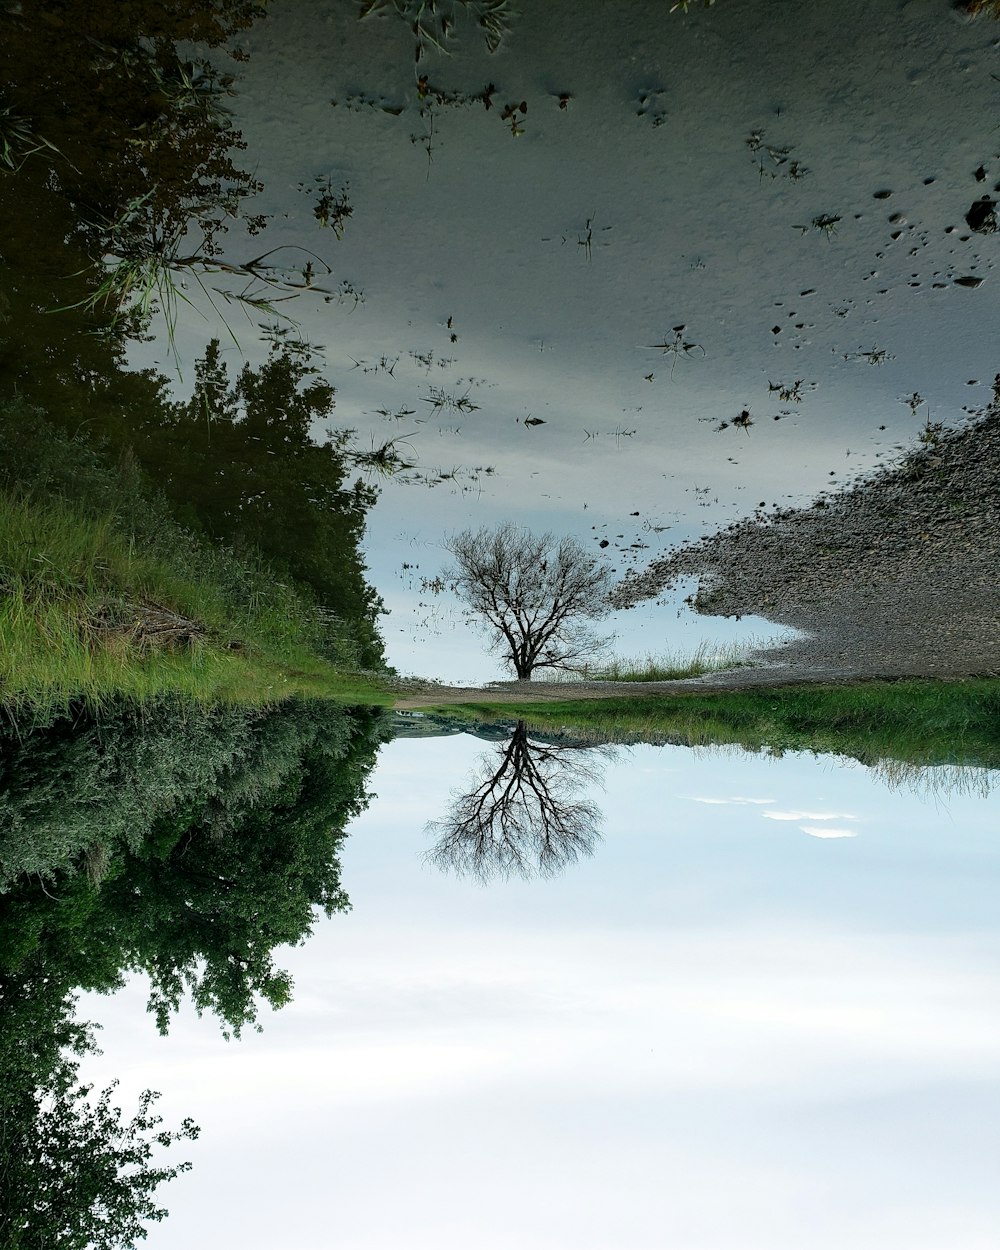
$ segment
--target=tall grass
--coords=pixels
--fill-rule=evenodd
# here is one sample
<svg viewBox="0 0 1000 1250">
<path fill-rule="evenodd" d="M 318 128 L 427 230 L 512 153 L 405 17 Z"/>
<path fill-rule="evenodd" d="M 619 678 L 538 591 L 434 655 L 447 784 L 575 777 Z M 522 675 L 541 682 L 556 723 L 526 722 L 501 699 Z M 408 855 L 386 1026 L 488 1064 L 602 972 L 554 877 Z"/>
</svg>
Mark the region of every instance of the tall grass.
<svg viewBox="0 0 1000 1250">
<path fill-rule="evenodd" d="M 10 708 L 52 711 L 83 695 L 92 705 L 122 694 L 143 702 L 171 691 L 205 702 L 233 702 L 262 705 L 293 694 L 327 697 L 354 703 L 386 703 L 378 681 L 350 671 L 349 655 L 340 666 L 318 653 L 324 627 L 312 605 L 259 568 L 193 537 L 161 514 L 152 534 L 132 531 L 118 509 L 97 510 L 76 500 L 0 490 L 0 703 Z M 150 610 L 172 614 L 194 627 L 182 643 L 162 643 L 134 623 Z"/>
<path fill-rule="evenodd" d="M 749 664 L 749 656 L 758 644 L 751 642 L 718 646 L 703 640 L 692 653 L 673 652 L 649 653 L 643 658 L 624 658 L 614 655 L 604 664 L 593 667 L 585 666 L 578 675 L 586 680 L 624 682 L 656 682 L 692 678 Z"/>
<path fill-rule="evenodd" d="M 359 703 L 386 703 L 379 679 L 362 674 L 348 628 L 310 599 L 309 592 L 282 581 L 264 559 L 250 551 L 238 553 L 179 525 L 165 502 L 127 454 L 117 457 L 82 434 L 68 435 L 29 404 L 17 400 L 0 405 L 0 437 L 5 453 L 0 463 L 0 705 L 46 713 L 82 696 L 92 704 L 123 695 L 143 702 L 172 692 L 203 701 L 262 705 L 295 694 Z M 176 618 L 178 630 L 157 633 L 147 627 L 151 614 Z"/>
</svg>

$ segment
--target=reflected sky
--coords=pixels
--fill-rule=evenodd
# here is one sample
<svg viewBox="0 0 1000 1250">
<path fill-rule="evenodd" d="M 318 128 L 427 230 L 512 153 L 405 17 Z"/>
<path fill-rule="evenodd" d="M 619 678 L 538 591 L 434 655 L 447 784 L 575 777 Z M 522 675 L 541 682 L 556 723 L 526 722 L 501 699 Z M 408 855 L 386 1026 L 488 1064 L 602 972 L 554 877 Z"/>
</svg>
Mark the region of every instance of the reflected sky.
<svg viewBox="0 0 1000 1250">
<path fill-rule="evenodd" d="M 447 532 L 508 518 L 602 542 L 618 570 L 642 566 L 670 545 L 756 508 L 802 500 L 853 477 L 917 436 L 925 418 L 952 423 L 990 398 L 1000 314 L 991 283 L 993 240 L 966 227 L 967 209 L 1000 179 L 993 135 L 995 26 L 964 19 L 939 0 L 917 0 L 902 7 L 855 0 L 831 10 L 800 0 L 760 0 L 668 15 L 659 0 L 627 0 L 614 10 L 563 2 L 521 6 L 506 44 L 491 57 L 461 25 L 452 56 L 425 59 L 431 87 L 472 95 L 494 84 L 496 106 L 421 103 L 415 91 L 411 34 L 390 9 L 359 23 L 354 0 L 275 5 L 243 41 L 251 54 L 232 105 L 264 192 L 254 210 L 272 214 L 265 237 L 295 273 L 315 253 L 334 270 L 315 282 L 337 292 L 346 281 L 365 301 L 304 295 L 287 306 L 305 338 L 324 347 L 327 372 L 338 388 L 337 417 L 366 448 L 397 437 L 422 486 L 388 480 L 369 524 L 368 554 L 374 580 L 393 613 L 386 630 L 390 659 L 405 671 L 467 681 L 498 675 L 478 640 L 420 589 L 421 578 L 439 572 Z M 694 644 L 708 631 L 704 622 L 664 609 L 618 614 L 625 652 Z M 181 359 L 191 360 L 214 325 L 227 342 L 232 365 L 265 352 L 252 323 L 233 321 L 239 351 L 211 310 L 178 328 Z M 317 187 L 327 182 L 352 205 L 340 241 L 316 219 Z M 245 260 L 262 246 L 230 232 L 225 256 Z M 516 138 L 500 117 L 503 103 L 527 104 Z M 435 404 L 436 392 L 477 405 L 469 411 Z M 167 372 L 173 367 L 164 337 L 153 350 Z M 902 401 L 917 392 L 927 403 L 913 411 Z M 748 410 L 752 426 L 731 423 Z"/>
<path fill-rule="evenodd" d="M 798 755 L 778 759 L 640 746 L 622 754 L 593 795 L 608 818 L 597 853 L 552 881 L 511 881 L 486 890 L 430 869 L 425 821 L 439 815 L 485 746 L 468 735 L 388 743 L 372 780 L 378 799 L 354 825 L 342 859 L 354 912 L 320 924 L 312 941 L 287 956 L 297 981 L 294 1002 L 237 1045 L 222 1042 L 212 1022 L 181 1013 L 168 1040 L 156 1038 L 140 986 L 81 1007 L 104 1021 L 104 1058 L 88 1064 L 92 1076 L 121 1076 L 124 1096 L 147 1085 L 164 1090 L 165 1115 L 193 1114 L 204 1134 L 190 1152 L 195 1170 L 171 1185 L 169 1222 L 150 1229 L 150 1247 L 217 1243 L 285 1250 L 500 1247 L 595 1250 L 672 1245 L 709 1250 L 832 1250 L 850 1244 L 896 1250 L 993 1247 L 998 1226 L 996 1116 L 1000 1108 L 996 799 L 894 792 L 858 765 Z"/>
</svg>

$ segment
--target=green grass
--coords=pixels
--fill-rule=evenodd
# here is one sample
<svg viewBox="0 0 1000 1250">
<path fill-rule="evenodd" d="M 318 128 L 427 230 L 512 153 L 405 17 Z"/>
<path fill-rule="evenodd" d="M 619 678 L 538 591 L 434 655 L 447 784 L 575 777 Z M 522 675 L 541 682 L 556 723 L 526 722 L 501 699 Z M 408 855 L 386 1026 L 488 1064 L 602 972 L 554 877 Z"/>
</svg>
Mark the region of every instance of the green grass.
<svg viewBox="0 0 1000 1250">
<path fill-rule="evenodd" d="M 122 695 L 144 702 L 172 691 L 205 703 L 222 702 L 262 705 L 293 695 L 330 698 L 349 703 L 386 703 L 390 700 L 377 678 L 351 672 L 319 654 L 320 628 L 307 602 L 257 568 L 195 539 L 161 517 L 154 536 L 138 541 L 113 511 L 97 516 L 75 501 L 0 492 L 0 703 L 11 709 L 55 710 L 82 696 L 93 706 Z M 185 644 L 162 645 L 133 623 L 149 609 L 161 609 L 198 624 L 201 632 Z"/>
<path fill-rule="evenodd" d="M 1000 769 L 1000 679 L 977 679 L 952 682 L 914 681 L 860 683 L 846 686 L 799 686 L 731 692 L 695 693 L 670 698 L 644 697 L 514 704 L 467 704 L 425 709 L 451 717 L 487 721 L 522 718 L 539 731 L 561 732 L 597 742 L 647 742 L 699 746 L 732 744 L 753 752 L 806 751 L 850 756 L 869 766 L 890 761 L 915 766 L 958 764 Z"/>
<path fill-rule="evenodd" d="M 648 654 L 642 659 L 612 656 L 608 662 L 599 668 L 587 668 L 575 677 L 587 680 L 625 682 L 651 682 L 686 679 L 745 665 L 750 651 L 758 644 L 752 643 L 715 647 L 703 641 L 692 654 L 672 653 Z"/>
</svg>

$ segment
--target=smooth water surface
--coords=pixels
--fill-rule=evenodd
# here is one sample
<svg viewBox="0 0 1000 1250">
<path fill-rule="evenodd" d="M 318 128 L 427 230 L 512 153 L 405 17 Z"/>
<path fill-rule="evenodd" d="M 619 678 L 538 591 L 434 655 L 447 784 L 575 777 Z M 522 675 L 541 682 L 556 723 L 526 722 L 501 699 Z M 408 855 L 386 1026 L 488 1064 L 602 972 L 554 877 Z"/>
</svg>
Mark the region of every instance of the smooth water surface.
<svg viewBox="0 0 1000 1250">
<path fill-rule="evenodd" d="M 946 743 L 929 767 L 894 758 L 640 745 L 607 749 L 500 728 L 392 736 L 376 714 L 294 703 L 254 712 L 67 717 L 35 736 L 30 717 L 5 742 L 2 849 L 17 869 L 0 954 L 14 962 L 39 934 L 39 967 L 117 994 L 84 994 L 79 1016 L 101 1021 L 104 1056 L 87 1058 L 82 1074 L 129 1099 L 158 1088 L 168 1124 L 191 1115 L 203 1128 L 146 1244 L 278 1250 L 517 1247 L 533 1250 L 993 1250 L 1000 1234 L 996 1134 L 1000 1073 L 997 776 Z M 230 378 L 278 342 L 337 389 L 332 419 L 377 498 L 363 543 L 370 580 L 385 600 L 386 659 L 401 671 L 461 684 L 499 676 L 499 660 L 435 584 L 453 531 L 508 520 L 579 538 L 623 574 L 712 528 L 789 503 L 806 504 L 985 408 L 993 392 L 1000 313 L 993 283 L 997 235 L 968 226 L 969 206 L 1000 186 L 995 120 L 1000 24 L 967 20 L 942 0 L 728 1 L 671 13 L 665 0 L 523 3 L 495 52 L 461 12 L 447 55 L 426 47 L 415 70 L 410 0 L 392 0 L 361 20 L 354 0 L 277 1 L 241 36 L 230 107 L 255 178 L 262 234 L 220 233 L 217 271 L 178 270 L 178 320 L 128 344 L 131 365 L 162 369 L 176 398 L 190 399 L 196 362 L 216 337 Z M 624 655 L 775 634 L 768 620 L 696 617 L 685 584 L 610 621 Z M 490 769 L 532 791 L 540 806 L 514 819 L 502 853 L 460 817 Z M 231 271 L 265 254 L 291 298 L 263 316 Z M 274 481 L 248 456 L 265 498 Z M 202 458 L 213 454 L 207 401 Z"/>
<path fill-rule="evenodd" d="M 999 313 L 991 278 L 995 238 L 970 230 L 964 214 L 1000 180 L 994 138 L 996 27 L 966 20 L 939 0 L 887 5 L 856 0 L 831 11 L 805 2 L 728 4 L 682 14 L 637 0 L 616 6 L 522 5 L 500 50 L 488 54 L 471 21 L 458 22 L 449 57 L 427 50 L 415 70 L 410 29 L 389 7 L 358 23 L 352 4 L 278 5 L 243 40 L 250 53 L 233 107 L 264 188 L 253 207 L 271 215 L 263 240 L 335 297 L 303 295 L 281 306 L 325 355 L 325 370 L 338 389 L 336 416 L 367 448 L 397 438 L 396 453 L 412 467 L 383 482 L 366 545 L 374 579 L 392 612 L 385 629 L 390 659 L 407 671 L 454 681 L 497 676 L 477 639 L 420 585 L 448 561 L 442 543 L 453 530 L 508 519 L 601 543 L 617 570 L 640 569 L 672 544 L 760 508 L 800 501 L 849 480 L 919 436 L 927 421 L 956 424 L 991 397 Z M 644 605 L 613 620 L 623 653 L 693 645 L 703 637 L 774 634 L 765 622 L 721 623 Z M 339 240 L 315 215 L 325 187 L 351 206 Z M 241 346 L 226 349 L 232 365 L 265 349 L 243 317 L 228 315 Z M 186 317 L 179 338 L 190 353 L 219 319 L 207 308 L 208 322 Z M 224 255 L 237 261 L 264 249 L 229 233 Z M 514 130 L 499 118 L 506 104 L 525 103 Z M 475 96 L 492 83 L 491 108 Z M 364 302 L 339 294 L 344 281 Z"/>
</svg>

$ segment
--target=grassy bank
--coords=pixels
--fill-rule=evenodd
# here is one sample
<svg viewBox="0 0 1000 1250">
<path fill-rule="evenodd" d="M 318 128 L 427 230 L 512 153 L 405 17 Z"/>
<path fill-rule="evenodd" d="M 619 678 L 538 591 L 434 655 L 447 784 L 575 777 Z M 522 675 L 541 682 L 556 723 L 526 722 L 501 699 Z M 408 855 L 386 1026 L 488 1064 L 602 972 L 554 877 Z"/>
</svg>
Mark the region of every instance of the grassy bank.
<svg viewBox="0 0 1000 1250">
<path fill-rule="evenodd" d="M 0 705 L 48 712 L 82 696 L 94 706 L 119 695 L 144 701 L 173 692 L 201 701 L 263 705 L 294 694 L 355 703 L 387 703 L 378 679 L 358 672 L 350 644 L 339 637 L 338 625 L 303 593 L 281 582 L 267 565 L 251 555 L 242 556 L 179 526 L 133 465 L 107 463 L 100 449 L 46 427 L 39 413 L 7 411 L 4 415 L 11 453 L 0 477 Z"/>
<path fill-rule="evenodd" d="M 910 765 L 967 764 L 1000 769 L 1000 682 L 994 678 L 956 682 L 909 681 L 838 686 L 806 686 L 695 694 L 667 698 L 644 696 L 545 703 L 452 705 L 432 710 L 450 717 L 487 721 L 521 718 L 534 728 L 605 742 L 650 742 L 697 746 L 733 744 L 754 752 L 808 751 L 849 756 L 869 765 L 891 760 Z"/>
</svg>

